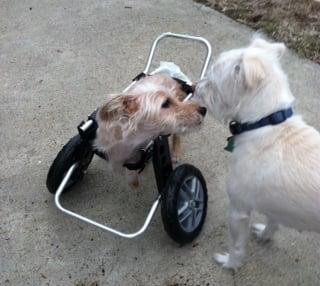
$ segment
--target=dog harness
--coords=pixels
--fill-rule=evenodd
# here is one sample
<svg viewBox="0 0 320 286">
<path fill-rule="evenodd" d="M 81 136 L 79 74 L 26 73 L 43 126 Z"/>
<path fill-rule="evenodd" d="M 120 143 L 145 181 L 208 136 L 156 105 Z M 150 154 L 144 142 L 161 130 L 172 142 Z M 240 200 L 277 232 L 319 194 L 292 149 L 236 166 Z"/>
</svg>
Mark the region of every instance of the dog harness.
<svg viewBox="0 0 320 286">
<path fill-rule="evenodd" d="M 290 108 L 284 109 L 273 113 L 263 118 L 258 121 L 251 123 L 240 123 L 235 121 L 231 121 L 229 124 L 229 129 L 232 136 L 227 139 L 228 142 L 226 147 L 224 149 L 227 151 L 232 152 L 234 148 L 235 136 L 245 132 L 263 127 L 270 125 L 276 125 L 281 123 L 292 116 L 293 115 L 293 111 L 291 107 Z"/>
</svg>

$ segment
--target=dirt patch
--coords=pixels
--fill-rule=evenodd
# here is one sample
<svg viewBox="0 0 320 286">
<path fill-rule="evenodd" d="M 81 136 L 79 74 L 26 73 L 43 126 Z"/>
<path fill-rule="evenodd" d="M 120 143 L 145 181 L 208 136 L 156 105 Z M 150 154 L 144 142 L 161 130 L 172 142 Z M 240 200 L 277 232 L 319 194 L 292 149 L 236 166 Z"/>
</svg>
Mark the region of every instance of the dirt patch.
<svg viewBox="0 0 320 286">
<path fill-rule="evenodd" d="M 264 33 L 275 40 L 285 42 L 288 47 L 295 50 L 299 55 L 311 59 L 320 65 L 320 0 L 266 0 L 194 0 L 197 2 L 202 3 L 219 11 L 239 22 L 246 24 L 251 27 Z"/>
</svg>

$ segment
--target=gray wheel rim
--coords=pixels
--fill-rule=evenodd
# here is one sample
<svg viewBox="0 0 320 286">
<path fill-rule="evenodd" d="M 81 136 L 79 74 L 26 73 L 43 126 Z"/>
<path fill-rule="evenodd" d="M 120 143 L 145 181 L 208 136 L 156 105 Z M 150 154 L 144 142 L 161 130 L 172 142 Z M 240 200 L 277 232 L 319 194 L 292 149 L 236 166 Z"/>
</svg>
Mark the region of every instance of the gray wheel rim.
<svg viewBox="0 0 320 286">
<path fill-rule="evenodd" d="M 197 177 L 193 176 L 186 178 L 181 187 L 179 191 L 177 203 L 177 208 L 178 220 L 183 230 L 187 232 L 191 232 L 195 230 L 198 226 L 200 224 L 203 213 L 204 205 L 204 194 L 201 182 Z"/>
</svg>

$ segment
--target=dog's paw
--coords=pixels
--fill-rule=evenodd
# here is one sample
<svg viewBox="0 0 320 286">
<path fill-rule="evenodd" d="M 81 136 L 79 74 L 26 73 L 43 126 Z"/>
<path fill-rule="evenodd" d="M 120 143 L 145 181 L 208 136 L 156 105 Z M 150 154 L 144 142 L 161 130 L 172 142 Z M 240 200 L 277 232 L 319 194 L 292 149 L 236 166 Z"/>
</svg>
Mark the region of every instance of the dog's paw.
<svg viewBox="0 0 320 286">
<path fill-rule="evenodd" d="M 265 231 L 266 227 L 266 225 L 264 224 L 258 223 L 251 225 L 251 230 L 254 236 L 259 243 L 268 243 L 271 239 L 267 234 Z"/>
<path fill-rule="evenodd" d="M 172 159 L 172 163 L 174 164 L 178 164 L 181 158 L 181 154 L 180 154 L 176 152 L 172 152 L 171 159 Z"/>
<path fill-rule="evenodd" d="M 215 253 L 214 256 L 214 258 L 217 263 L 222 265 L 222 266 L 228 262 L 230 254 L 229 256 L 229 253 L 222 253 L 224 254 L 220 253 L 222 254 L 218 253 Z"/>
<path fill-rule="evenodd" d="M 241 265 L 241 263 L 239 261 L 232 259 L 229 253 L 225 253 L 221 254 L 219 253 L 215 253 L 214 256 L 214 260 L 224 268 L 232 270 L 237 270 Z"/>
</svg>

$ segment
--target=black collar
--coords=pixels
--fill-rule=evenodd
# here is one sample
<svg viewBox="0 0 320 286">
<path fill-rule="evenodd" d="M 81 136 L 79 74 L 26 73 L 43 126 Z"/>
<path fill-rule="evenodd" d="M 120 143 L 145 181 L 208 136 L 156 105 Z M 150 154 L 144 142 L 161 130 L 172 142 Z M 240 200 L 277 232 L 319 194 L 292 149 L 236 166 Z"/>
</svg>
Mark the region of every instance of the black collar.
<svg viewBox="0 0 320 286">
<path fill-rule="evenodd" d="M 293 111 L 291 107 L 290 108 L 281 110 L 273 113 L 263 118 L 258 121 L 251 123 L 240 123 L 235 121 L 231 121 L 229 125 L 229 129 L 232 135 L 238 135 L 244 132 L 252 130 L 269 125 L 276 125 L 281 123 L 285 121 L 285 120 L 293 115 Z"/>
</svg>

